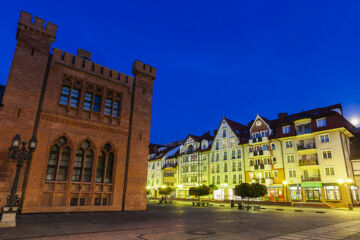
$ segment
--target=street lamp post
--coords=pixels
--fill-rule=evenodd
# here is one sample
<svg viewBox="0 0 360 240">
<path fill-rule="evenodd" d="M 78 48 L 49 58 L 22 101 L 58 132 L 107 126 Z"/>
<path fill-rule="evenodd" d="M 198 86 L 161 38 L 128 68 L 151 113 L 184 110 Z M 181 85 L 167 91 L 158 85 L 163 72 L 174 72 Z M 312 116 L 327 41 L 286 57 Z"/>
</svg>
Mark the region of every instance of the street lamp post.
<svg viewBox="0 0 360 240">
<path fill-rule="evenodd" d="M 284 189 L 284 199 L 286 203 L 287 201 L 287 183 L 288 185 L 287 181 L 283 181 Z"/>
<path fill-rule="evenodd" d="M 12 144 L 9 150 L 8 161 L 11 159 L 16 163 L 16 172 L 13 184 L 11 190 L 10 194 L 7 199 L 7 203 L 3 209 L 2 218 L 1 217 L 0 227 L 16 227 L 16 214 L 19 206 L 20 198 L 16 195 L 17 191 L 18 183 L 21 171 L 25 161 L 29 161 L 32 156 L 32 152 L 36 150 L 37 145 L 37 141 L 35 137 L 32 137 L 29 142 L 27 148 L 26 148 L 25 144 L 27 143 L 21 141 L 20 135 L 17 133 L 13 139 Z"/>
<path fill-rule="evenodd" d="M 349 210 L 353 210 L 353 206 L 349 190 L 349 188 L 348 184 L 352 183 L 352 179 L 348 179 L 344 180 L 342 179 L 338 179 L 338 183 L 341 184 L 345 183 L 344 184 L 344 187 L 345 189 L 348 202 L 348 208 Z"/>
</svg>

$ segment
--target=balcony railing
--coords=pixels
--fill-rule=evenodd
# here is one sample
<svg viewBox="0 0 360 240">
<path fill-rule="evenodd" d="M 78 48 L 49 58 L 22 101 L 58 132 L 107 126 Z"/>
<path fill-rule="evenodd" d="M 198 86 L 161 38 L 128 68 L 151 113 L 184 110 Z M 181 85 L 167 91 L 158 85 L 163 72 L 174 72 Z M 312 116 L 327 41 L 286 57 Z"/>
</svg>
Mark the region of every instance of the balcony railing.
<svg viewBox="0 0 360 240">
<path fill-rule="evenodd" d="M 316 146 L 315 142 L 311 143 L 299 144 L 297 146 L 297 150 L 302 150 L 311 149 L 315 149 L 316 147 Z"/>
<path fill-rule="evenodd" d="M 299 162 L 299 166 L 303 166 L 314 165 L 318 165 L 319 163 L 318 164 L 318 160 L 317 158 L 313 158 L 311 159 L 300 159 Z"/>
<path fill-rule="evenodd" d="M 320 176 L 301 176 L 302 182 L 317 182 L 321 181 L 321 180 Z"/>
</svg>

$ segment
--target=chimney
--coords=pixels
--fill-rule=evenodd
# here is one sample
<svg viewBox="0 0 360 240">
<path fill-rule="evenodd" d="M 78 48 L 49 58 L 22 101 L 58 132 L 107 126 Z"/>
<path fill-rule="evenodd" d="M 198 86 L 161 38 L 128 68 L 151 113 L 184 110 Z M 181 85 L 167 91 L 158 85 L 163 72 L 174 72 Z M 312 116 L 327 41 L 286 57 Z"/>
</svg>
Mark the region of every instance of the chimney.
<svg viewBox="0 0 360 240">
<path fill-rule="evenodd" d="M 90 60 L 92 53 L 82 49 L 78 48 L 77 52 L 77 56 L 81 57 L 82 58 L 86 58 L 84 59 Z"/>
<path fill-rule="evenodd" d="M 288 113 L 278 113 L 278 119 L 281 121 L 286 119 L 288 115 Z"/>
</svg>

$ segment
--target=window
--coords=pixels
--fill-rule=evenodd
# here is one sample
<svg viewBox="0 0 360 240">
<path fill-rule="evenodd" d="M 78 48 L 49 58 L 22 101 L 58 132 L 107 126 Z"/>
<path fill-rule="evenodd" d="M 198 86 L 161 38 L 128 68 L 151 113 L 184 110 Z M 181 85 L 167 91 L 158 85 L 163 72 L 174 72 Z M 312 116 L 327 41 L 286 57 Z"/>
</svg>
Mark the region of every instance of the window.
<svg viewBox="0 0 360 240">
<path fill-rule="evenodd" d="M 101 198 L 95 198 L 94 201 L 94 205 L 98 206 L 101 205 Z"/>
<path fill-rule="evenodd" d="M 328 200 L 341 200 L 341 196 L 339 186 L 324 186 L 325 194 L 325 199 Z"/>
<path fill-rule="evenodd" d="M 46 178 L 47 181 L 67 181 L 68 167 L 70 160 L 71 150 L 68 139 L 63 136 L 59 138 L 56 142 L 50 149 L 49 161 L 48 162 Z"/>
<path fill-rule="evenodd" d="M 232 159 L 235 159 L 235 150 L 232 150 Z"/>
<path fill-rule="evenodd" d="M 324 150 L 323 152 L 322 150 L 323 159 L 332 159 L 332 154 L 331 150 Z"/>
<path fill-rule="evenodd" d="M 223 128 L 222 131 L 222 137 L 225 138 L 226 136 L 226 128 Z"/>
<path fill-rule="evenodd" d="M 322 143 L 326 143 L 330 141 L 329 136 L 328 134 L 323 134 L 325 135 L 320 135 L 320 142 Z"/>
<path fill-rule="evenodd" d="M 283 129 L 283 134 L 289 134 L 290 132 L 290 126 L 285 126 L 281 129 Z"/>
<path fill-rule="evenodd" d="M 322 119 L 318 119 L 316 120 L 317 126 L 318 127 L 325 127 L 326 125 L 326 118 L 320 118 Z"/>
<path fill-rule="evenodd" d="M 295 159 L 295 156 L 293 155 L 287 155 L 287 162 L 290 163 L 294 163 Z"/>
<path fill-rule="evenodd" d="M 228 168 L 227 170 L 227 163 L 224 163 L 224 172 L 227 172 Z"/>
<path fill-rule="evenodd" d="M 220 171 L 220 165 L 218 163 L 216 166 L 216 172 L 219 173 Z"/>
<path fill-rule="evenodd" d="M 76 198 L 71 198 L 70 205 L 71 206 L 77 206 L 78 199 Z"/>
<path fill-rule="evenodd" d="M 211 165 L 211 172 L 214 173 L 215 173 L 215 166 L 213 165 Z"/>
<path fill-rule="evenodd" d="M 335 176 L 335 171 L 334 167 L 326 167 L 324 168 L 325 170 L 325 175 L 328 176 Z"/>
<path fill-rule="evenodd" d="M 239 181 L 238 179 L 239 183 L 242 183 L 242 174 L 239 174 Z"/>
<path fill-rule="evenodd" d="M 233 184 L 236 184 L 236 176 L 238 175 L 233 175 Z"/>
<path fill-rule="evenodd" d="M 203 171 L 206 171 L 206 166 L 203 166 Z"/>
<path fill-rule="evenodd" d="M 108 143 L 103 148 L 103 149 L 100 154 L 98 161 L 96 175 L 96 182 L 103 183 L 103 182 L 107 183 L 111 183 L 112 181 L 113 164 L 114 160 L 114 154 L 112 146 Z"/>
<path fill-rule="evenodd" d="M 216 161 L 219 161 L 219 153 L 216 153 Z"/>
<path fill-rule="evenodd" d="M 224 182 L 227 183 L 228 183 L 228 175 L 225 175 Z"/>
<path fill-rule="evenodd" d="M 292 148 L 293 146 L 293 141 L 292 140 L 289 140 L 285 141 L 285 144 L 286 148 Z"/>
<path fill-rule="evenodd" d="M 275 158 L 277 157 L 273 157 L 272 162 L 273 160 L 273 164 L 276 164 L 277 159 Z"/>
<path fill-rule="evenodd" d="M 107 115 L 111 115 L 112 108 L 113 102 L 113 100 L 111 99 L 106 99 L 105 102 L 105 109 L 104 114 Z"/>
<path fill-rule="evenodd" d="M 274 178 L 277 178 L 278 176 L 278 171 L 276 170 L 274 170 L 273 173 Z"/>
<path fill-rule="evenodd" d="M 216 150 L 219 150 L 219 141 L 216 141 Z"/>
<path fill-rule="evenodd" d="M 271 150 L 275 150 L 275 143 L 272 143 L 271 146 Z"/>
<path fill-rule="evenodd" d="M 215 176 L 212 176 L 212 184 L 215 184 Z"/>
<path fill-rule="evenodd" d="M 223 139 L 222 142 L 222 149 L 223 149 L 227 148 L 227 144 L 226 139 Z"/>
<path fill-rule="evenodd" d="M 74 107 L 78 107 L 79 104 L 80 92 L 78 89 L 72 89 L 71 93 L 70 106 Z"/>
<path fill-rule="evenodd" d="M 241 158 L 241 150 L 239 150 L 241 149 L 237 150 L 237 158 Z"/>
<path fill-rule="evenodd" d="M 66 86 L 62 86 L 61 94 L 60 99 L 60 104 L 65 105 L 67 106 L 68 104 L 70 93 L 70 87 Z"/>
<path fill-rule="evenodd" d="M 94 99 L 93 108 L 93 112 L 100 112 L 101 104 L 101 96 L 97 95 L 95 95 Z"/>
<path fill-rule="evenodd" d="M 220 184 L 220 176 L 217 176 L 217 184 Z"/>
<path fill-rule="evenodd" d="M 215 155 L 213 153 L 211 157 L 211 162 L 214 162 L 214 159 Z"/>
<path fill-rule="evenodd" d="M 267 137 L 267 131 L 262 131 L 260 132 L 261 136 L 262 137 Z"/>
<path fill-rule="evenodd" d="M 236 163 L 234 161 L 232 164 L 232 171 L 236 171 Z"/>
<path fill-rule="evenodd" d="M 88 91 L 85 95 L 83 109 L 91 111 L 92 109 L 93 95 L 92 93 L 88 93 Z"/>
<path fill-rule="evenodd" d="M 231 148 L 235 148 L 235 139 L 233 136 L 231 139 L 230 137 L 230 142 Z"/>
<path fill-rule="evenodd" d="M 223 160 L 227 160 L 227 152 L 224 152 Z"/>
<path fill-rule="evenodd" d="M 295 178 L 296 176 L 296 170 L 289 170 L 289 178 Z"/>
<path fill-rule="evenodd" d="M 120 115 L 120 101 L 114 101 L 113 112 L 113 117 L 119 117 Z M 205 147 L 204 148 L 205 150 Z"/>
<path fill-rule="evenodd" d="M 78 182 L 81 181 L 85 182 L 89 182 L 91 181 L 91 177 L 93 161 L 94 154 L 92 149 L 94 148 L 90 142 L 90 141 L 87 140 L 82 143 L 80 148 L 76 151 L 74 163 L 73 168 L 73 172 L 72 181 Z"/>
</svg>

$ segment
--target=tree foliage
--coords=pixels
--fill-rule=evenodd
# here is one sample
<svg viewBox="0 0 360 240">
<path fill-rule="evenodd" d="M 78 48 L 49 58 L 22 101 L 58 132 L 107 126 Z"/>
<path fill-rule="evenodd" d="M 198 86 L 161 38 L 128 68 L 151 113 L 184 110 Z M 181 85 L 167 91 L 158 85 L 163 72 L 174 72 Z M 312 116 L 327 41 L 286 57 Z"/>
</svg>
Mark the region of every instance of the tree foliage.
<svg viewBox="0 0 360 240">
<path fill-rule="evenodd" d="M 202 185 L 202 186 L 195 187 L 191 187 L 189 190 L 189 195 L 194 195 L 199 197 L 202 196 L 209 195 L 210 193 L 210 188 L 207 186 L 206 185 Z"/>
<path fill-rule="evenodd" d="M 236 186 L 234 191 L 234 195 L 239 196 L 242 198 L 254 198 L 263 197 L 267 192 L 267 187 L 258 183 L 249 184 L 247 183 L 243 183 L 241 184 Z"/>
<path fill-rule="evenodd" d="M 159 194 L 161 195 L 165 195 L 165 196 L 169 195 L 173 192 L 173 188 L 169 187 L 164 187 L 166 188 L 160 188 L 159 190 Z"/>
</svg>

